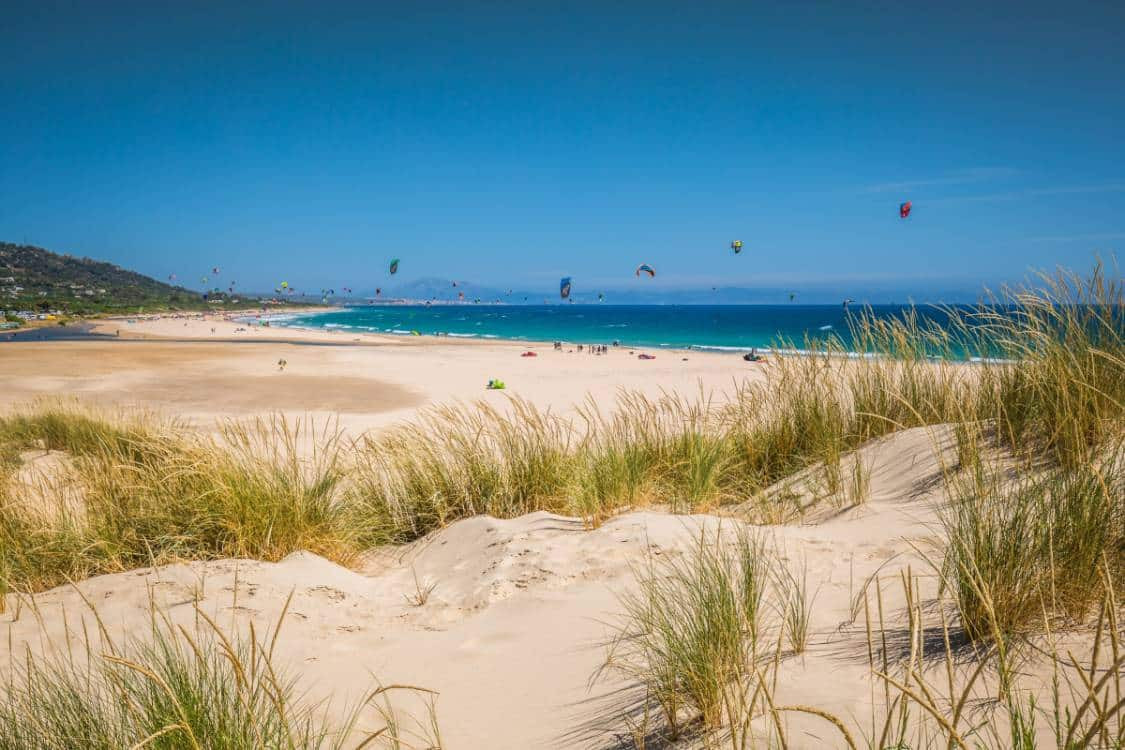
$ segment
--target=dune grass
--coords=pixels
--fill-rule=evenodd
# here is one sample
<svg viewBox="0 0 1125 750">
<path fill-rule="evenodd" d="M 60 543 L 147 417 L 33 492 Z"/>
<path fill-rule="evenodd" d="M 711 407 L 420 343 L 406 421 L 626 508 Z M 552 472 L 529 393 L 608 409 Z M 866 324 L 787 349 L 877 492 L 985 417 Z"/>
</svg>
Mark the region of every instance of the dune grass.
<svg viewBox="0 0 1125 750">
<path fill-rule="evenodd" d="M 276 560 L 296 550 L 307 549 L 345 563 L 357 552 L 355 527 L 337 489 L 340 480 L 338 435 L 329 429 L 306 438 L 316 448 L 309 454 L 301 449 L 302 425 L 273 419 L 225 425 L 216 439 L 138 421 L 123 428 L 111 421 L 92 419 L 89 413 L 48 408 L 43 414 L 21 415 L 11 432 L 72 453 L 74 478 L 83 489 L 81 508 L 60 503 L 55 508 L 29 507 L 29 500 L 17 496 L 11 484 L 0 483 L 0 590 L 36 591 L 94 575 L 180 560 L 242 557 Z M 49 487 L 35 501 L 51 500 Z"/>
<path fill-rule="evenodd" d="M 907 568 L 899 577 L 906 623 L 884 619 L 883 581 L 876 577 L 857 600 L 864 627 L 818 634 L 818 639 L 836 649 L 841 637 L 865 641 L 872 698 L 869 716 L 839 716 L 817 706 L 780 703 L 776 698 L 790 664 L 804 650 L 793 643 L 794 596 L 799 599 L 807 643 L 810 600 L 799 569 L 786 568 L 771 545 L 743 528 L 705 531 L 684 556 L 651 557 L 635 570 L 636 587 L 622 598 L 623 613 L 601 669 L 625 676 L 645 687 L 642 711 L 629 707 L 622 719 L 634 748 L 659 747 L 745 748 L 805 746 L 787 718 L 800 714 L 817 724 L 817 741 L 824 747 L 913 748 L 1007 749 L 1125 747 L 1125 655 L 1121 641 L 1120 608 L 1108 570 L 1103 564 L 1092 572 L 1100 585 L 1087 613 L 1093 618 L 1083 651 L 1076 655 L 1073 645 L 1060 645 L 1051 617 L 1041 610 L 1040 637 L 969 645 L 969 656 L 950 617 L 959 610 L 956 601 L 921 599 L 919 578 Z M 1031 662 L 1052 676 L 1047 682 L 1026 673 Z"/>
<path fill-rule="evenodd" d="M 731 509 L 758 523 L 798 519 L 810 503 L 827 501 L 841 507 L 866 500 L 871 467 L 845 458 L 870 439 L 907 427 L 954 423 L 960 461 L 947 478 L 958 497 L 993 497 L 1005 489 L 974 480 L 987 474 L 984 455 L 997 447 L 1039 472 L 1049 470 L 1085 476 L 1122 429 L 1125 400 L 1125 298 L 1121 284 L 1099 268 L 1085 281 L 1063 273 L 1024 289 L 1005 292 L 972 310 L 950 310 L 941 328 L 912 313 L 888 321 L 863 312 L 853 321 L 853 338 L 870 357 L 846 357 L 830 341 L 806 356 L 773 358 L 762 379 L 738 383 L 728 394 L 621 394 L 612 408 L 590 402 L 568 420 L 517 398 L 500 407 L 486 404 L 442 406 L 425 412 L 416 421 L 345 444 L 336 430 L 272 419 L 227 424 L 211 439 L 151 416 L 102 415 L 67 404 L 45 403 L 0 420 L 0 442 L 6 453 L 36 447 L 68 451 L 83 492 L 83 508 L 60 508 L 47 520 L 26 510 L 11 484 L 0 483 L 0 588 L 34 591 L 90 575 L 174 560 L 242 556 L 273 560 L 304 548 L 345 564 L 373 545 L 410 541 L 461 518 L 483 513 L 506 518 L 541 510 L 581 516 L 590 527 L 628 508 L 654 506 L 682 513 Z M 1002 556 L 980 557 L 983 541 L 968 538 L 973 523 L 1017 523 L 1021 514 L 999 515 L 990 499 L 956 506 L 977 516 L 948 516 L 952 547 L 974 557 L 981 580 L 1003 580 Z M 790 497 L 773 489 L 801 470 L 813 471 L 815 498 Z M 1033 548 L 1040 567 L 1059 551 L 1060 539 Z M 1083 598 L 1064 591 L 1079 575 L 1053 582 L 1058 601 Z M 1111 551 L 1116 537 L 1109 533 L 1096 548 Z M 962 355 L 979 357 L 976 364 L 953 361 Z M 1037 530 L 1048 523 L 1036 510 Z"/>
<path fill-rule="evenodd" d="M 330 711 L 331 706 L 310 702 L 299 692 L 297 684 L 276 663 L 274 655 L 280 625 L 288 608 L 287 603 L 273 628 L 260 637 L 253 628 L 232 638 L 201 610 L 196 611 L 194 628 L 177 626 L 153 608 L 151 632 L 116 645 L 95 612 L 96 629 L 80 647 L 69 643 L 39 656 L 28 651 L 0 685 L 0 750 L 45 750 L 147 748 L 170 750 L 339 750 L 364 747 L 403 747 L 402 739 L 409 734 L 390 700 L 394 691 L 429 692 L 409 686 L 376 686 L 353 708 Z M 441 750 L 435 714 L 429 715 L 426 749 Z M 365 713 L 373 713 L 378 728 L 361 732 L 359 724 Z"/>
<path fill-rule="evenodd" d="M 603 668 L 629 677 L 645 687 L 648 698 L 659 707 L 667 740 L 674 741 L 696 724 L 709 732 L 729 723 L 740 723 L 743 717 L 729 714 L 735 708 L 729 690 L 754 676 L 758 656 L 769 652 L 770 631 L 775 628 L 771 600 L 775 584 L 772 549 L 764 538 L 741 532 L 733 542 L 725 542 L 722 530 L 701 530 L 699 539 L 686 556 L 667 559 L 649 558 L 645 565 L 635 571 L 637 590 L 622 595 L 623 618 Z"/>
<path fill-rule="evenodd" d="M 1108 447 L 1100 459 L 1071 467 L 1051 467 L 1039 470 L 1023 466 L 983 465 L 950 479 L 951 500 L 943 516 L 949 542 L 943 562 L 943 577 L 954 591 L 962 622 L 973 638 L 1026 633 L 1028 628 L 1041 627 L 1044 610 L 1073 622 L 1082 621 L 1103 594 L 1102 566 L 1116 579 L 1125 571 L 1125 454 L 1120 445 Z"/>
</svg>

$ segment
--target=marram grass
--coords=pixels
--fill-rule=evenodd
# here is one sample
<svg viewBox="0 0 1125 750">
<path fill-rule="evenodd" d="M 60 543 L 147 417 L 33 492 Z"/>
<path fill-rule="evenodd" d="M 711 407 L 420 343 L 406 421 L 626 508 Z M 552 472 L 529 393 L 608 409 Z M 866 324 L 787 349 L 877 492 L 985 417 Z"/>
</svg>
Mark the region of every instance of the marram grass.
<svg viewBox="0 0 1125 750">
<path fill-rule="evenodd" d="M 311 702 L 299 691 L 297 682 L 275 663 L 277 632 L 289 606 L 287 602 L 274 628 L 260 636 L 251 625 L 247 633 L 229 635 L 204 613 L 197 609 L 194 628 L 177 627 L 154 608 L 150 633 L 117 645 L 97 617 L 98 631 L 88 634 L 84 646 L 64 645 L 66 650 L 41 654 L 25 653 L 0 686 L 0 750 L 45 750 L 149 748 L 164 750 L 340 750 L 405 747 L 402 740 L 411 734 L 390 701 L 395 691 L 430 692 L 410 686 L 377 686 L 350 709 Z M 440 736 L 432 707 L 421 747 L 440 750 Z M 362 723 L 373 723 L 374 729 L 360 729 Z"/>
</svg>

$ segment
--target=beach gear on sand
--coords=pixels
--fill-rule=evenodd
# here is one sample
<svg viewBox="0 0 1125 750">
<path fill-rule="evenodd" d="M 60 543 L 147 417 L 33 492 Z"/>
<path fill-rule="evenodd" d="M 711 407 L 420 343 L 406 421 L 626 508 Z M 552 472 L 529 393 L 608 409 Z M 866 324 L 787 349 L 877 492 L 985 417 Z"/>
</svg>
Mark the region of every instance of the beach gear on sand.
<svg viewBox="0 0 1125 750">
<path fill-rule="evenodd" d="M 537 353 L 532 351 L 525 351 L 519 356 L 524 357 L 537 357 Z"/>
<path fill-rule="evenodd" d="M 643 353 L 638 355 L 638 359 L 643 360 L 653 360 L 656 358 L 655 355 L 645 354 L 647 353 Z"/>
<path fill-rule="evenodd" d="M 490 379 L 486 387 L 490 390 L 502 390 L 506 387 L 504 382 L 498 379 Z"/>
<path fill-rule="evenodd" d="M 754 353 L 747 353 L 743 355 L 743 359 L 748 362 L 756 362 L 761 361 L 762 358 L 758 355 Z"/>
</svg>

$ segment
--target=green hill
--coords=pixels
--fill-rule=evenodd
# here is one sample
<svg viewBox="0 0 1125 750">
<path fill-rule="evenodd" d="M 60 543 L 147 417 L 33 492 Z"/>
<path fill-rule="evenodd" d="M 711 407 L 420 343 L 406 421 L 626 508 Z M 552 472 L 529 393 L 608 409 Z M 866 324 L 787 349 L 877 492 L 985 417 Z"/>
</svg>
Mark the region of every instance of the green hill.
<svg viewBox="0 0 1125 750">
<path fill-rule="evenodd" d="M 0 243 L 0 310 L 37 310 L 58 309 L 70 314 L 84 314 L 139 311 L 219 309 L 231 306 L 231 301 L 224 295 L 212 295 L 221 302 L 212 303 L 197 292 L 164 283 L 139 273 L 105 262 L 56 253 L 35 246 Z M 243 297 L 241 306 L 253 301 Z"/>
</svg>

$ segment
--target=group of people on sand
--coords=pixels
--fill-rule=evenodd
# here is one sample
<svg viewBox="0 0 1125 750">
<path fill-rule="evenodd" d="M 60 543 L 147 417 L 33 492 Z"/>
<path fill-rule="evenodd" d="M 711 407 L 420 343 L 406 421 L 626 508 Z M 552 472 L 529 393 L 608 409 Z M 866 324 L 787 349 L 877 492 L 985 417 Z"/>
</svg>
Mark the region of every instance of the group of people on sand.
<svg viewBox="0 0 1125 750">
<path fill-rule="evenodd" d="M 565 349 L 569 352 L 576 351 L 580 353 L 584 351 L 589 354 L 598 355 L 608 354 L 610 346 L 606 345 L 589 345 L 577 344 L 575 350 Z M 560 341 L 555 341 L 553 347 L 555 351 L 564 351 L 564 343 Z M 619 342 L 614 341 L 612 345 L 614 347 L 619 346 Z"/>
</svg>

